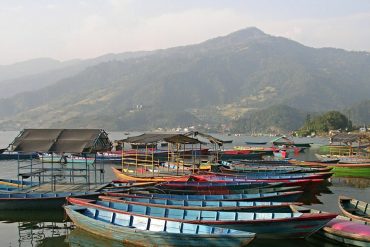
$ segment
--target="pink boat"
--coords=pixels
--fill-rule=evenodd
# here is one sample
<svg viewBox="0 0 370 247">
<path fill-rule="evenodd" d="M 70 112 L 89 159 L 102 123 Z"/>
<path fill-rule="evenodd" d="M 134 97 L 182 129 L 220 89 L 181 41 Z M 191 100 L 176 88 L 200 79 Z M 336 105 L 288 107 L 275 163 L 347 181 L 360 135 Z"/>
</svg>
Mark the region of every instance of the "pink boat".
<svg viewBox="0 0 370 247">
<path fill-rule="evenodd" d="M 359 246 L 363 247 L 366 246 L 370 246 L 370 226 L 365 224 L 365 222 L 357 221 L 350 221 L 350 218 L 344 217 L 339 216 L 332 220 L 323 227 L 318 233 L 320 235 L 324 237 L 347 245 L 354 246 Z"/>
</svg>

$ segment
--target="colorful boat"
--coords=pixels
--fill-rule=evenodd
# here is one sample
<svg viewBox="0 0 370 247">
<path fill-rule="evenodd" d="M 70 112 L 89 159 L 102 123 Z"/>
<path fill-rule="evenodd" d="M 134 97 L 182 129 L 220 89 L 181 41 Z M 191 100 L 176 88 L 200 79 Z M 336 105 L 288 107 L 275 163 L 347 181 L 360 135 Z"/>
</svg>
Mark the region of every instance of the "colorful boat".
<svg viewBox="0 0 370 247">
<path fill-rule="evenodd" d="M 240 190 L 256 188 L 265 188 L 279 186 L 283 184 L 271 183 L 273 184 L 262 182 L 261 183 L 255 182 L 205 182 L 189 181 L 185 182 L 175 181 L 170 181 L 168 182 L 163 182 L 156 185 L 155 187 L 162 189 L 162 188 L 167 189 L 187 190 L 210 191 L 216 191 L 218 190 L 225 191 Z"/>
<path fill-rule="evenodd" d="M 196 189 L 198 190 L 186 189 L 178 189 L 170 188 L 172 189 L 164 188 L 160 188 L 159 190 L 155 189 L 147 188 L 146 190 L 150 191 L 154 193 L 166 193 L 170 194 L 189 195 L 212 195 L 233 194 L 260 194 L 276 192 L 295 191 L 299 190 L 302 188 L 299 186 L 291 186 L 287 187 L 274 187 L 258 188 L 254 188 L 239 190 L 222 189 L 222 188 L 215 190 L 209 189 L 211 190 L 202 190 Z"/>
<path fill-rule="evenodd" d="M 248 173 L 246 174 L 260 173 L 268 175 L 288 174 L 295 173 L 312 173 L 329 172 L 333 169 L 330 167 L 323 167 L 319 168 L 311 167 L 287 166 L 276 166 L 248 165 L 240 164 L 242 165 L 232 164 L 231 164 L 227 166 L 229 167 L 221 166 L 219 168 L 222 173 L 228 173 L 232 174 L 239 173 Z"/>
<path fill-rule="evenodd" d="M 342 244 L 346 246 L 370 247 L 370 227 L 367 222 L 359 221 L 354 221 L 347 217 L 342 216 L 338 216 L 330 221 L 321 229 L 315 234 L 326 239 Z M 314 209 L 310 209 L 302 207 L 294 207 L 299 209 L 295 212 L 310 213 L 326 213 Z"/>
<path fill-rule="evenodd" d="M 183 222 L 173 221 L 163 218 L 144 216 L 129 214 L 117 211 L 113 212 L 108 210 L 93 208 L 73 206 L 65 206 L 65 210 L 67 214 L 77 227 L 101 237 L 119 241 L 125 244 L 129 244 L 147 246 L 220 246 L 241 246 L 246 245 L 254 239 L 255 234 L 247 232 L 229 229 Z"/>
<path fill-rule="evenodd" d="M 183 200 L 208 201 L 262 201 L 285 202 L 295 202 L 300 198 L 304 191 L 290 191 L 288 192 L 280 192 L 249 194 L 236 194 L 214 195 L 186 195 L 164 194 L 126 194 L 125 197 L 136 197 L 158 199 Z M 114 194 L 108 192 L 106 195 L 109 196 L 114 196 Z"/>
<path fill-rule="evenodd" d="M 333 219 L 322 228 L 318 233 L 321 236 L 326 238 L 348 246 L 370 247 L 370 226 L 360 222 L 350 221 L 349 218 L 345 219 L 338 217 L 337 219 Z"/>
<path fill-rule="evenodd" d="M 294 202 L 257 202 L 253 201 L 249 202 L 237 201 L 193 201 L 181 200 L 159 199 L 144 198 L 126 197 L 99 196 L 99 200 L 112 202 L 125 203 L 146 206 L 154 206 L 158 205 L 163 208 L 182 209 L 194 210 L 217 211 L 227 211 L 250 212 L 291 212 L 291 205 L 302 205 L 302 203 Z"/>
<path fill-rule="evenodd" d="M 66 197 L 73 196 L 77 197 L 86 198 L 96 199 L 102 193 L 98 192 L 71 192 L 49 193 L 40 193 L 30 192 L 28 193 L 4 193 L 0 194 L 0 210 L 17 210 L 40 209 L 54 209 L 61 208 L 66 201 Z"/>
<path fill-rule="evenodd" d="M 340 196 L 339 199 L 339 207 L 342 213 L 346 216 L 353 219 L 358 220 L 364 221 L 370 223 L 370 207 L 369 203 L 368 203 L 351 198 Z"/>
<path fill-rule="evenodd" d="M 37 153 L 23 153 L 11 151 L 6 150 L 2 150 L 4 151 L 0 153 L 0 160 L 24 160 L 37 158 Z"/>
<path fill-rule="evenodd" d="M 270 141 L 272 143 L 275 145 L 285 145 L 289 146 L 304 147 L 311 147 L 311 144 L 313 143 L 297 143 L 285 136 L 280 136 Z"/>
<path fill-rule="evenodd" d="M 289 180 L 310 179 L 325 179 L 329 178 L 334 174 L 331 172 L 322 172 L 318 173 L 308 173 L 286 174 L 269 174 L 271 175 L 260 173 L 252 173 L 232 175 L 228 175 L 228 177 L 232 177 L 240 179 L 251 180 L 260 180 L 264 182 L 266 181 L 264 180 L 271 180 L 275 181 L 282 180 Z M 206 180 L 212 178 L 212 175 L 192 175 L 191 178 L 197 178 Z M 218 173 L 214 173 L 214 177 L 222 177 L 222 176 L 226 177 L 227 174 Z"/>
<path fill-rule="evenodd" d="M 128 181 L 147 182 L 165 182 L 171 180 L 187 181 L 188 180 L 188 176 L 167 176 L 159 177 L 161 176 L 155 177 L 135 177 L 127 175 L 123 173 L 118 169 L 113 167 L 111 167 L 114 174 L 119 181 Z"/>
<path fill-rule="evenodd" d="M 11 192 L 18 191 L 31 188 L 32 187 L 40 185 L 38 182 L 34 182 L 18 180 L 8 179 L 0 179 L 0 192 Z"/>
<path fill-rule="evenodd" d="M 158 207 L 151 207 L 113 202 L 85 200 L 74 198 L 68 198 L 68 202 L 83 207 L 94 208 L 107 211 L 111 213 L 108 217 L 113 217 L 112 213 L 116 213 L 120 213 L 131 216 L 136 216 L 149 217 L 152 219 L 169 220 L 184 223 L 193 223 L 233 229 L 241 231 L 253 231 L 257 238 L 269 238 L 273 239 L 292 238 L 303 238 L 315 233 L 338 214 L 324 213 L 320 214 L 288 213 L 267 213 L 245 212 L 234 212 L 212 211 L 174 209 Z"/>
</svg>

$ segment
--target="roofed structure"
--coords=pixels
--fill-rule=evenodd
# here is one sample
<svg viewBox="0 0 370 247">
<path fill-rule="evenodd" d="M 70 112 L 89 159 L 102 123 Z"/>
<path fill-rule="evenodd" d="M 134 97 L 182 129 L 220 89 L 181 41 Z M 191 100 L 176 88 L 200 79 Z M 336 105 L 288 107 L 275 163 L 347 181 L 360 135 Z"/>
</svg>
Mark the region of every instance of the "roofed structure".
<svg viewBox="0 0 370 247">
<path fill-rule="evenodd" d="M 164 141 L 169 143 L 190 144 L 197 144 L 202 143 L 197 139 L 186 136 L 182 134 L 170 134 L 166 133 L 162 134 L 149 133 L 146 133 L 141 135 L 127 138 L 120 141 L 127 143 L 143 144 L 147 144 L 156 143 Z"/>
<path fill-rule="evenodd" d="M 10 145 L 10 150 L 20 152 L 48 152 L 61 153 L 65 152 L 70 153 L 94 153 L 98 151 L 107 151 L 111 149 L 111 143 L 109 140 L 108 135 L 104 130 L 98 129 L 23 129 Z"/>
<path fill-rule="evenodd" d="M 365 134 L 353 134 L 343 133 L 339 133 L 330 137 L 330 142 L 338 142 L 345 143 L 362 142 L 370 142 L 370 136 Z"/>
<path fill-rule="evenodd" d="M 198 136 L 200 136 L 208 140 L 210 143 L 220 145 L 218 146 L 222 146 L 223 145 L 225 141 L 222 140 L 212 136 L 208 134 L 206 134 L 196 131 L 191 131 L 193 132 L 189 132 L 184 135 L 191 135 L 195 137 Z"/>
</svg>

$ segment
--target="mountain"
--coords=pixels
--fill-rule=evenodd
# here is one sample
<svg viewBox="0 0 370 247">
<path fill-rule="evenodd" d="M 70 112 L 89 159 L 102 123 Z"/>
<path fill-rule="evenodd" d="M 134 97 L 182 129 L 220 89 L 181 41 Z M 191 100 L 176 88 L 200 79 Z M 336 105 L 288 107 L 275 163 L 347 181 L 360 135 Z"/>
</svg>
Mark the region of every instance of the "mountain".
<svg viewBox="0 0 370 247">
<path fill-rule="evenodd" d="M 299 129 L 304 123 L 308 113 L 295 108 L 284 105 L 276 105 L 267 108 L 255 111 L 250 112 L 244 116 L 237 120 L 233 122 L 233 132 L 246 133 L 264 132 L 275 133 L 280 133 Z"/>
<path fill-rule="evenodd" d="M 35 91 L 21 93 L 9 98 L 0 100 L 0 127 L 8 128 L 70 126 L 75 127 L 95 127 L 111 129 L 140 127 L 141 128 L 171 127 L 200 124 L 213 124 L 228 123 L 244 116 L 253 110 L 263 109 L 276 105 L 283 105 L 304 111 L 314 112 L 345 108 L 362 100 L 370 100 L 370 54 L 365 52 L 351 52 L 339 49 L 329 48 L 314 49 L 288 39 L 269 35 L 256 28 L 247 28 L 223 37 L 215 38 L 199 44 L 160 50 L 139 56 L 133 56 L 119 61 L 113 60 L 95 63 L 72 75 Z M 184 118 L 191 121 L 183 122 Z"/>
<path fill-rule="evenodd" d="M 342 112 L 347 115 L 354 124 L 358 126 L 369 125 L 370 123 L 370 100 L 365 100 L 351 106 L 351 107 L 344 110 Z"/>
<path fill-rule="evenodd" d="M 154 52 L 141 51 L 136 52 L 128 52 L 117 54 L 107 54 L 96 58 L 83 60 L 76 59 L 63 62 L 47 58 L 35 59 L 5 66 L 0 66 L 0 84 L 3 93 L 0 96 L 0 98 L 9 98 L 19 93 L 26 92 L 35 91 L 47 86 L 52 85 L 61 80 L 66 78 L 73 77 L 87 68 L 104 62 L 113 61 L 123 61 L 135 57 L 145 56 Z"/>
<path fill-rule="evenodd" d="M 59 68 L 62 66 L 62 62 L 49 58 L 36 58 L 38 59 L 34 59 L 30 60 L 9 65 L 0 65 L 0 82 L 17 78 L 25 76 L 27 76 L 44 72 L 50 70 Z"/>
</svg>

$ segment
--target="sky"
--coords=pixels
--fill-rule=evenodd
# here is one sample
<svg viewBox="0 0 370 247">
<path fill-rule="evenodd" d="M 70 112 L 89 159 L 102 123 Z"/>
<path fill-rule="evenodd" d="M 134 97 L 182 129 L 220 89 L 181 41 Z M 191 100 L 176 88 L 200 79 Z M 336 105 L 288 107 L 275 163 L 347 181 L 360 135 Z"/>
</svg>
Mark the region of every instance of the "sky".
<svg viewBox="0 0 370 247">
<path fill-rule="evenodd" d="M 269 34 L 289 38 L 311 47 L 334 47 L 349 50 L 370 51 L 370 0 L 206 0 L 66 0 L 0 0 L 0 65 L 10 64 L 35 58 L 48 57 L 63 61 L 79 58 L 83 59 L 96 57 L 104 54 L 143 50 L 152 50 L 197 43 L 219 36 L 223 36 L 246 27 L 256 27 Z"/>
</svg>

